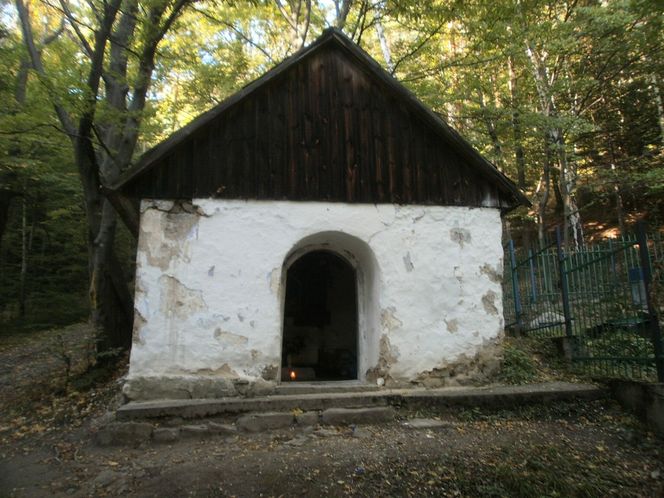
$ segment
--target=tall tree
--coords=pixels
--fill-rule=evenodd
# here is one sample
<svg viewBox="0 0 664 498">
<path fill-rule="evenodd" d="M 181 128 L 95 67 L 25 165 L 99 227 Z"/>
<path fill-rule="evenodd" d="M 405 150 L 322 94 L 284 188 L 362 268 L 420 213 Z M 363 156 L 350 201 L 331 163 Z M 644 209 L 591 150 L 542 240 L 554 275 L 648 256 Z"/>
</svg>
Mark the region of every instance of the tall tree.
<svg viewBox="0 0 664 498">
<path fill-rule="evenodd" d="M 65 0 L 59 0 L 57 9 L 49 4 L 46 14 L 64 17 L 71 34 L 78 41 L 80 56 L 85 58 L 86 81 L 80 88 L 81 97 L 76 106 L 67 106 L 55 83 L 57 69 L 45 64 L 41 47 L 36 40 L 29 2 L 16 0 L 16 8 L 19 16 L 23 39 L 33 69 L 42 82 L 51 88 L 51 101 L 60 124 L 70 141 L 84 196 L 88 235 L 90 294 L 93 322 L 100 332 L 102 349 L 130 345 L 133 306 L 125 275 L 116 256 L 114 245 L 118 215 L 102 191 L 103 183 L 112 183 L 129 164 L 137 144 L 142 117 L 154 69 L 158 46 L 191 0 L 111 0 L 101 3 L 82 4 Z"/>
</svg>

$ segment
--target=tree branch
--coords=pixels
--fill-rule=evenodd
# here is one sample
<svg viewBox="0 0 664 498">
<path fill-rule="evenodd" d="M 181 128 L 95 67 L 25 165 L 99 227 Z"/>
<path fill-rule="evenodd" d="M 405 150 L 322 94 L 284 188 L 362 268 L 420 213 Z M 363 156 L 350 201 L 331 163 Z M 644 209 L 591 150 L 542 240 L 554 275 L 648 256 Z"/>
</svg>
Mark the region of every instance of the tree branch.
<svg viewBox="0 0 664 498">
<path fill-rule="evenodd" d="M 37 49 L 34 40 L 30 18 L 29 10 L 22 0 L 15 0 L 17 10 L 19 17 L 24 42 L 30 58 L 32 67 L 42 78 L 46 78 L 46 76 L 40 53 Z M 53 106 L 62 126 L 69 137 L 73 140 L 76 134 L 76 129 L 73 121 L 63 106 L 54 102 Z"/>
<path fill-rule="evenodd" d="M 92 48 L 80 29 L 79 25 L 79 21 L 76 20 L 64 0 L 59 0 L 63 14 L 67 19 L 70 25 L 74 31 L 88 57 L 92 57 L 93 52 Z"/>
<path fill-rule="evenodd" d="M 227 21 L 220 19 L 206 11 L 200 10 L 193 7 L 193 10 L 197 13 L 217 23 L 225 26 L 231 29 L 242 38 L 242 39 L 265 55 L 268 60 L 272 63 L 277 63 L 271 56 L 269 52 L 265 49 L 259 45 L 246 35 L 245 35 L 243 31 L 231 23 Z"/>
<path fill-rule="evenodd" d="M 407 53 L 398 59 L 393 65 L 391 72 L 394 75 L 399 65 L 405 60 L 410 57 L 411 57 L 424 47 L 429 40 L 439 33 L 441 29 L 445 26 L 445 23 L 441 23 L 435 30 L 425 36 L 423 40 Z"/>
</svg>

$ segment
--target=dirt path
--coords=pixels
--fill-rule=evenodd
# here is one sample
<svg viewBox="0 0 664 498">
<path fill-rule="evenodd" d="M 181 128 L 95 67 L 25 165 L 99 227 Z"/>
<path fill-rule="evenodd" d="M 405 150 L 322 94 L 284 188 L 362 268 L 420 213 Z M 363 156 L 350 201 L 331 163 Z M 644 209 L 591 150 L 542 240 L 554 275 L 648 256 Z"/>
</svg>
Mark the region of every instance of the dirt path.
<svg viewBox="0 0 664 498">
<path fill-rule="evenodd" d="M 497 496 L 638 496 L 645 497 L 664 496 L 663 465 L 660 441 L 607 401 L 578 406 L 533 407 L 507 413 L 465 412 L 437 415 L 450 423 L 445 429 L 417 430 L 404 427 L 400 421 L 385 425 L 361 427 L 354 432 L 349 428 L 320 428 L 309 431 L 284 430 L 254 435 L 245 434 L 229 437 L 213 437 L 200 441 L 185 440 L 174 445 L 148 445 L 136 448 L 101 448 L 89 443 L 89 419 L 79 428 L 64 426 L 57 430 L 27 435 L 7 445 L 0 456 L 0 496 L 126 496 L 165 497 L 196 496 Z M 423 414 L 400 413 L 404 418 Z"/>
<path fill-rule="evenodd" d="M 67 381 L 87 369 L 93 360 L 95 344 L 92 328 L 87 324 L 76 324 L 65 328 L 32 333 L 19 334 L 8 337 L 0 336 L 0 406 L 9 406 L 13 404 L 33 400 L 43 394 L 64 388 Z"/>
<path fill-rule="evenodd" d="M 209 436 L 204 440 L 185 440 L 173 445 L 148 444 L 137 448 L 101 448 L 91 443 L 91 433 L 100 423 L 108 406 L 117 398 L 121 382 L 116 378 L 85 392 L 46 396 L 31 402 L 28 409 L 2 410 L 0 418 L 0 497 L 65 496 L 126 496 L 149 497 L 213 496 L 253 497 L 258 496 L 465 496 L 469 497 L 596 496 L 664 497 L 664 459 L 661 442 L 611 401 L 516 408 L 510 411 L 399 412 L 400 420 L 385 425 L 356 428 L 315 428 L 229 436 Z M 404 419 L 421 416 L 438 418 L 448 423 L 441 429 L 414 430 L 403 426 Z"/>
</svg>

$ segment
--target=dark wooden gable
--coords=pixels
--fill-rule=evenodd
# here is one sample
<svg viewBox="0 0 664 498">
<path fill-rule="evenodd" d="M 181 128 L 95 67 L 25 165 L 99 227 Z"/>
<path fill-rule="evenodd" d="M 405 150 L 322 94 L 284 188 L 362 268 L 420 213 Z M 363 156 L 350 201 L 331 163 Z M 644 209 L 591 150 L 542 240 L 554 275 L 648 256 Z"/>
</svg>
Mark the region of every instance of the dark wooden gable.
<svg viewBox="0 0 664 498">
<path fill-rule="evenodd" d="M 374 203 L 406 203 L 510 208 L 527 201 L 514 185 L 347 38 L 336 30 L 328 30 L 313 44 L 280 65 L 216 108 L 205 114 L 146 154 L 139 164 L 128 172 L 114 188 L 129 197 L 177 199 L 181 198 L 276 199 Z"/>
</svg>

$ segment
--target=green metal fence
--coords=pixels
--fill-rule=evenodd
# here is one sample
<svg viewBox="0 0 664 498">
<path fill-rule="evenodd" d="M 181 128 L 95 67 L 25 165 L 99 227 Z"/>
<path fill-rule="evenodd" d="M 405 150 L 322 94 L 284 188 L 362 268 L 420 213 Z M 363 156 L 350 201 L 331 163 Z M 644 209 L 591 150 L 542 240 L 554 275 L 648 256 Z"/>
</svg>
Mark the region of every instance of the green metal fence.
<svg viewBox="0 0 664 498">
<path fill-rule="evenodd" d="M 541 249 L 516 249 L 512 240 L 506 246 L 506 273 L 504 281 L 504 310 L 507 327 L 534 337 L 564 337 L 575 365 L 596 376 L 664 381 L 664 356 L 659 319 L 664 293 L 664 244 L 660 234 L 647 236 L 641 227 L 636 235 L 594 243 L 572 251 L 564 250 L 559 230 L 555 240 Z"/>
</svg>

